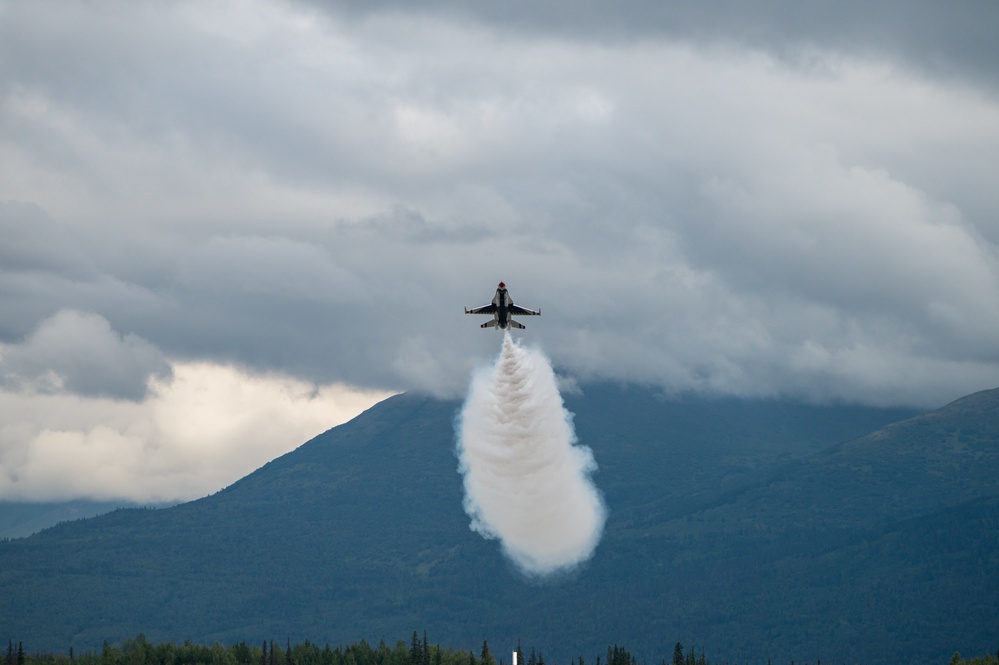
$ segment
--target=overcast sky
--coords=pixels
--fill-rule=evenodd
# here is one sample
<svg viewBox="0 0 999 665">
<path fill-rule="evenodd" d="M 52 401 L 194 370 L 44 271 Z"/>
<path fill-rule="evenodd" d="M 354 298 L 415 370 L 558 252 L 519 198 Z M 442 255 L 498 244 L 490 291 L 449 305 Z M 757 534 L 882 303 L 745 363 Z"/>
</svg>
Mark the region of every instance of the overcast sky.
<svg viewBox="0 0 999 665">
<path fill-rule="evenodd" d="M 545 311 L 522 334 L 571 378 L 639 381 L 665 390 L 932 407 L 999 382 L 999 4 L 992 2 L 504 2 L 283 2 L 271 0 L 0 2 L 0 499 L 123 498 L 146 500 L 193 498 L 219 488 L 394 391 L 417 390 L 454 398 L 465 393 L 471 370 L 498 354 L 501 337 L 462 310 L 488 302 L 501 279 L 518 303 Z"/>
</svg>

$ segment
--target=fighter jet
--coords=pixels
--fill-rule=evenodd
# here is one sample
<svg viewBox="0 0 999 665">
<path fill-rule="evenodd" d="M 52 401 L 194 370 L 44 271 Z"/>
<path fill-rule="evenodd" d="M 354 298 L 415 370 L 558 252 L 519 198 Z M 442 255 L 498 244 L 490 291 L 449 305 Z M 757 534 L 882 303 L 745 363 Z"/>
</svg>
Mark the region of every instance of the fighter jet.
<svg viewBox="0 0 999 665">
<path fill-rule="evenodd" d="M 505 330 L 511 327 L 515 328 L 524 329 L 524 325 L 512 319 L 512 315 L 533 316 L 542 314 L 540 308 L 536 311 L 515 305 L 509 295 L 504 283 L 500 282 L 491 304 L 471 309 L 465 308 L 465 314 L 479 314 L 492 315 L 494 319 L 481 325 L 481 328 L 494 327 L 499 330 Z"/>
</svg>

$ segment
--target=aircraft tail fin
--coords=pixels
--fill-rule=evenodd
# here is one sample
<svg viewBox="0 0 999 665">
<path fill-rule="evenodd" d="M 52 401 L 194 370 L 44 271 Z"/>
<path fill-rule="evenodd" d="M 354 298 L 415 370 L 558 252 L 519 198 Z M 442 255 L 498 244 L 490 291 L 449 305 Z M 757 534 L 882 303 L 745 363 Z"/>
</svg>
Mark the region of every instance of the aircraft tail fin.
<svg viewBox="0 0 999 665">
<path fill-rule="evenodd" d="M 497 323 L 498 322 L 494 319 L 491 320 L 483 324 L 481 324 L 480 328 L 483 328 L 496 327 Z"/>
<path fill-rule="evenodd" d="M 527 327 L 522 324 L 512 319 L 509 319 L 509 326 L 515 328 L 521 329 L 525 329 Z"/>
</svg>

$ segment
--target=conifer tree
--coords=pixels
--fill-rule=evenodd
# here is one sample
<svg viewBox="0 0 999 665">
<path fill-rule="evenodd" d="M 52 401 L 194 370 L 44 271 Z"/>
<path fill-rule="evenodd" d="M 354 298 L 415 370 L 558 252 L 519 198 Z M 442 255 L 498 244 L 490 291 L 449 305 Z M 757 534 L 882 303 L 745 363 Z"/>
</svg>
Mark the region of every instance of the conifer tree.
<svg viewBox="0 0 999 665">
<path fill-rule="evenodd" d="M 685 665 L 684 661 L 684 657 L 683 646 L 681 642 L 677 642 L 674 649 L 673 660 L 673 665 Z"/>
<path fill-rule="evenodd" d="M 426 631 L 424 631 L 423 636 L 421 652 L 421 665 L 430 665 L 430 654 L 428 642 L 427 635 Z"/>
<path fill-rule="evenodd" d="M 410 665 L 421 665 L 422 661 L 422 650 L 417 631 L 415 629 L 412 636 L 409 654 L 409 659 Z"/>
<path fill-rule="evenodd" d="M 17 665 L 25 665 L 25 658 L 23 648 L 23 643 L 19 641 L 18 645 L 16 661 Z"/>
</svg>

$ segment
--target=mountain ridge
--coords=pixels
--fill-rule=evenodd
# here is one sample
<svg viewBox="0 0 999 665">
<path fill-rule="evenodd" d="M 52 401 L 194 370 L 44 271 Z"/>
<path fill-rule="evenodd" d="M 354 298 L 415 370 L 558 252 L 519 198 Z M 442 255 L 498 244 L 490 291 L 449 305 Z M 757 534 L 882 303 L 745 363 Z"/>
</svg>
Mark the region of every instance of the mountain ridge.
<svg viewBox="0 0 999 665">
<path fill-rule="evenodd" d="M 598 385 L 565 397 L 581 442 L 592 448 L 600 468 L 594 477 L 610 509 L 605 535 L 593 559 L 563 579 L 540 584 L 517 575 L 494 541 L 485 541 L 469 529 L 454 449 L 454 417 L 461 404 L 413 395 L 394 396 L 206 498 L 163 510 L 127 510 L 63 525 L 0 545 L 0 593 L 12 601 L 0 611 L 0 623 L 33 648 L 95 648 L 103 639 L 122 640 L 141 632 L 153 640 L 239 641 L 284 638 L 336 642 L 403 638 L 424 628 L 439 642 L 477 650 L 483 640 L 538 645 L 552 664 L 601 652 L 610 643 L 622 644 L 648 662 L 670 657 L 675 641 L 705 645 L 716 661 L 813 660 L 891 663 L 991 650 L 985 627 L 999 598 L 980 582 L 999 573 L 987 544 L 999 533 L 994 482 L 999 436 L 987 415 L 999 406 L 999 391 L 988 391 L 970 402 L 959 400 L 931 414 L 838 405 L 825 407 L 770 400 L 664 399 L 637 387 Z M 881 468 L 896 458 L 880 454 L 875 433 L 891 442 L 907 432 L 923 432 L 921 448 L 936 446 L 947 454 L 950 465 L 914 464 L 921 476 L 901 480 Z M 833 509 L 881 485 L 909 497 L 924 477 L 934 479 L 916 513 L 890 512 L 866 517 L 854 506 L 841 515 Z M 927 631 L 919 613 L 945 620 L 929 603 L 938 599 L 961 622 L 947 635 Z M 944 496 L 933 492 L 961 478 L 972 461 L 979 465 L 970 490 Z M 838 522 L 799 505 L 808 491 Z M 953 589 L 979 595 L 963 610 Z M 933 540 L 942 527 L 955 531 L 952 543 Z M 853 470 L 869 463 L 871 479 Z M 915 571 L 917 582 L 907 586 L 905 571 Z M 894 607 L 889 597 L 906 598 L 905 607 Z"/>
</svg>

